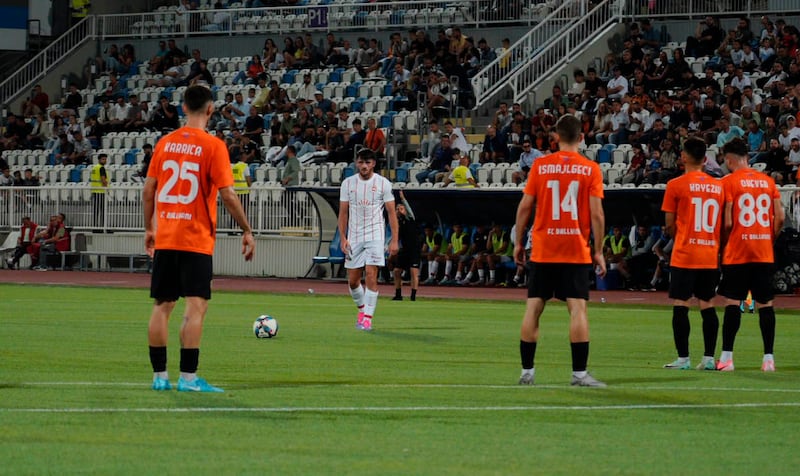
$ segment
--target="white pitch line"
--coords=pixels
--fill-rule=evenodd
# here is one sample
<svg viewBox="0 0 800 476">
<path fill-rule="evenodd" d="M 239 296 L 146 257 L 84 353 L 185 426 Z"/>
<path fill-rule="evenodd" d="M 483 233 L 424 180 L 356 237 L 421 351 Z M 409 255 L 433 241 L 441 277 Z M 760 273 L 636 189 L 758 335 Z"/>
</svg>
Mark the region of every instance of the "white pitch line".
<svg viewBox="0 0 800 476">
<path fill-rule="evenodd" d="M 310 388 L 410 388 L 427 389 L 510 389 L 522 391 L 535 391 L 535 389 L 563 389 L 574 388 L 569 385 L 536 385 L 532 388 L 528 386 L 513 385 L 471 384 L 356 384 L 352 383 L 332 384 L 305 384 L 301 382 L 296 384 L 277 384 L 275 388 L 297 387 Z M 613 385 L 605 390 L 632 391 L 681 391 L 714 392 L 772 393 L 800 393 L 800 388 L 744 388 L 736 387 L 646 386 Z M 150 383 L 144 382 L 22 382 L 15 383 L 8 382 L 0 382 L 0 385 L 28 387 L 49 386 L 104 387 L 150 387 Z M 220 386 L 234 390 L 248 390 L 248 385 L 234 385 L 230 388 L 221 381 Z"/>
<path fill-rule="evenodd" d="M 261 407 L 257 408 L 243 407 L 157 408 L 34 408 L 0 409 L 0 413 L 84 413 L 88 414 L 101 413 L 273 413 L 367 413 L 394 412 L 519 412 L 542 411 L 605 411 L 683 409 L 712 409 L 787 407 L 800 407 L 800 402 L 772 403 L 753 402 L 749 403 L 721 404 L 642 404 L 620 405 L 594 405 L 582 406 L 578 405 L 548 406 L 541 405 L 527 406 L 423 406 L 397 407 Z"/>
</svg>

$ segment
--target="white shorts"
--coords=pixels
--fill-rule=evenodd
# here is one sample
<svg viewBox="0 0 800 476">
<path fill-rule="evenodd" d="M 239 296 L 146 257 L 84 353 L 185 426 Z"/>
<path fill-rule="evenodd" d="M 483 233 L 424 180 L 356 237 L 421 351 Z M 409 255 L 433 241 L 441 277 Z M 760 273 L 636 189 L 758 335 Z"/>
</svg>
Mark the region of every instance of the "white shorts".
<svg viewBox="0 0 800 476">
<path fill-rule="evenodd" d="M 350 246 L 350 252 L 345 259 L 345 268 L 352 269 L 359 269 L 368 265 L 381 267 L 385 265 L 384 242 L 380 240 L 369 241 L 352 244 Z"/>
</svg>

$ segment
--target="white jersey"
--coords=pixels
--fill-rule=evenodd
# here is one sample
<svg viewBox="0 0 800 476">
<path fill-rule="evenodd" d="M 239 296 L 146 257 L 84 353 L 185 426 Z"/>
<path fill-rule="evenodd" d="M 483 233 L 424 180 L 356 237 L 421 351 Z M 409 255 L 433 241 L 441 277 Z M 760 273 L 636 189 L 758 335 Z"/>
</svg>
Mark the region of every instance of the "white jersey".
<svg viewBox="0 0 800 476">
<path fill-rule="evenodd" d="M 391 182 L 379 174 L 375 174 L 368 180 L 362 180 L 358 173 L 347 178 L 342 182 L 340 190 L 340 201 L 349 203 L 349 210 L 347 239 L 353 244 L 371 241 L 379 241 L 383 243 L 385 239 L 385 222 L 383 214 L 385 203 L 394 201 Z"/>
</svg>

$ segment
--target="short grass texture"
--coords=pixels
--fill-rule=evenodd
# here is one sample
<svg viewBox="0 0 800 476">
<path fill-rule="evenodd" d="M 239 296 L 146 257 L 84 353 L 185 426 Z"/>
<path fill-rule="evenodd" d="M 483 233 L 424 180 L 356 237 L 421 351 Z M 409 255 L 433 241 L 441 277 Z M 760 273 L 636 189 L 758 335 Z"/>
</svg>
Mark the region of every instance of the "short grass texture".
<svg viewBox="0 0 800 476">
<path fill-rule="evenodd" d="M 0 285 L 0 474 L 435 474 L 797 474 L 800 419 L 799 316 L 778 313 L 777 373 L 760 373 L 761 344 L 756 317 L 745 313 L 737 345 L 735 373 L 663 370 L 661 366 L 674 358 L 669 309 L 589 304 L 592 327 L 591 371 L 610 385 L 607 389 L 571 388 L 567 316 L 563 304 L 553 302 L 546 311 L 537 358 L 537 387 L 519 387 L 518 327 L 524 303 L 444 300 L 394 301 L 381 297 L 372 334 L 354 330 L 355 311 L 349 296 L 216 293 L 211 303 L 202 346 L 200 374 L 227 391 L 223 394 L 190 394 L 152 391 L 145 330 L 151 305 L 145 290 L 101 289 Z M 257 340 L 250 331 L 254 318 L 266 312 L 277 318 L 281 329 L 275 339 Z M 168 364 L 173 383 L 178 378 L 178 319 L 173 319 Z M 701 352 L 699 315 L 693 310 L 692 352 L 696 364 Z"/>
</svg>

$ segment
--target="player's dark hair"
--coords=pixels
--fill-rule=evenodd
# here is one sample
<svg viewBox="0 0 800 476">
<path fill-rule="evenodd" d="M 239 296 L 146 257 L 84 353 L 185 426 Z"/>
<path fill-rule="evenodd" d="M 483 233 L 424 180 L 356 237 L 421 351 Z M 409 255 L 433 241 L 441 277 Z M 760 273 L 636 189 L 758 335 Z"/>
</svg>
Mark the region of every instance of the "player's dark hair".
<svg viewBox="0 0 800 476">
<path fill-rule="evenodd" d="M 694 164 L 702 164 L 705 157 L 706 146 L 703 140 L 696 138 L 689 138 L 684 144 L 684 150 L 690 158 Z"/>
<path fill-rule="evenodd" d="M 579 119 L 573 115 L 569 114 L 565 114 L 556 122 L 556 133 L 558 134 L 560 142 L 567 144 L 574 144 L 579 143 L 581 131 L 581 123 Z"/>
<path fill-rule="evenodd" d="M 184 94 L 184 104 L 189 112 L 197 113 L 202 112 L 208 103 L 213 101 L 211 90 L 208 87 L 200 85 L 195 85 L 187 88 Z"/>
<path fill-rule="evenodd" d="M 357 155 L 357 159 L 366 161 L 373 160 L 373 162 L 376 158 L 375 153 L 372 149 L 364 148 L 359 151 Z"/>
<path fill-rule="evenodd" d="M 735 155 L 739 157 L 745 157 L 749 156 L 747 144 L 740 138 L 734 138 L 723 145 L 722 150 L 723 155 L 731 154 Z"/>
</svg>

